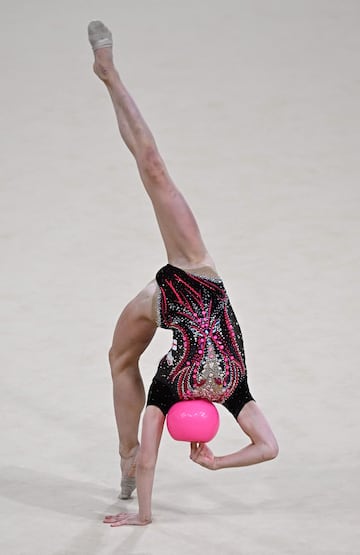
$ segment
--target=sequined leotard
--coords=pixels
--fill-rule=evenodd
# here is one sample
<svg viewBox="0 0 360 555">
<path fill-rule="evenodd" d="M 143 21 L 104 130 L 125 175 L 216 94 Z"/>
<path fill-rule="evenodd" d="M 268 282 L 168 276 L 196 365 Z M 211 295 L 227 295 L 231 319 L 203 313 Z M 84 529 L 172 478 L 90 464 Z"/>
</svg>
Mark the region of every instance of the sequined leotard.
<svg viewBox="0 0 360 555">
<path fill-rule="evenodd" d="M 147 404 L 158 406 L 165 415 L 172 405 L 180 400 L 203 398 L 223 404 L 236 418 L 244 405 L 253 398 L 248 388 L 242 334 L 221 279 L 192 274 L 167 263 L 156 275 L 156 280 L 159 287 L 158 315 L 158 325 L 163 328 L 173 330 L 173 341 L 172 348 L 160 361 L 157 372 L 150 387 Z"/>
</svg>

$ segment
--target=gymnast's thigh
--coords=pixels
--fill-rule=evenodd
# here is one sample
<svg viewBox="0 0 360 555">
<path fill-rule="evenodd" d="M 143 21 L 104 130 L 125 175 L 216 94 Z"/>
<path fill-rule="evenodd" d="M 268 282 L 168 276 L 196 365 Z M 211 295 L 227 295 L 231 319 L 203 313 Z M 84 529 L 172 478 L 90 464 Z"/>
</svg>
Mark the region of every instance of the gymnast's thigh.
<svg viewBox="0 0 360 555">
<path fill-rule="evenodd" d="M 116 325 L 113 337 L 112 345 L 110 351 L 110 359 L 117 360 L 121 358 L 123 363 L 131 363 L 137 360 L 150 342 L 153 337 L 157 327 L 153 311 L 153 299 L 156 286 L 154 282 L 151 282 L 125 307 L 120 316 Z"/>
</svg>

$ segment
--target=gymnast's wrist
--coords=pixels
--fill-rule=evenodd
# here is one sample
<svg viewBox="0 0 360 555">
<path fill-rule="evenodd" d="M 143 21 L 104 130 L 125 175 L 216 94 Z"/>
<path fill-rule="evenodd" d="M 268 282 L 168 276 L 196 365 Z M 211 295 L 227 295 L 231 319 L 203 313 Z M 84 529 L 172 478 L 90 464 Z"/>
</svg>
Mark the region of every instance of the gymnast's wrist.
<svg viewBox="0 0 360 555">
<path fill-rule="evenodd" d="M 213 470 L 218 470 L 222 468 L 221 463 L 221 457 L 215 456 L 214 457 L 213 466 Z"/>
</svg>

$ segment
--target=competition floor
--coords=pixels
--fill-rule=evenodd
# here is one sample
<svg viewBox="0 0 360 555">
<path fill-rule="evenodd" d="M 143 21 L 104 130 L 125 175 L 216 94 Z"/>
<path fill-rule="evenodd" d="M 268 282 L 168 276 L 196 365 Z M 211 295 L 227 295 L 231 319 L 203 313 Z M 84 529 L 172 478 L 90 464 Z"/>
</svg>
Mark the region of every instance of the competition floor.
<svg viewBox="0 0 360 555">
<path fill-rule="evenodd" d="M 359 317 L 359 160 L 360 36 L 358 30 L 360 10 L 358 1 L 186 0 L 115 1 L 9 2 L 2 2 L 1 169 L 1 362 L 0 553 L 6 555 L 213 555 L 357 555 L 359 551 Z M 106 90 L 92 73 L 92 55 L 87 40 L 87 22 L 102 18 L 113 29 L 117 62 L 123 77 L 152 128 L 172 176 L 192 205 L 209 248 L 223 277 L 243 329 L 251 391 L 272 424 L 280 445 L 279 459 L 261 466 L 209 473 L 189 460 L 187 444 L 174 442 L 164 430 L 154 489 L 154 521 L 149 527 L 108 529 L 101 521 L 104 514 L 136 509 L 136 498 L 129 502 L 118 501 L 119 471 L 107 353 L 115 323 L 123 306 L 167 262 L 152 210 L 139 182 L 134 162 L 120 140 Z M 247 442 L 230 415 L 220 409 L 221 428 L 212 445 L 217 455 L 238 449 Z M 170 337 L 161 330 L 142 360 L 142 374 L 147 388 L 159 359 L 170 345 Z"/>
</svg>

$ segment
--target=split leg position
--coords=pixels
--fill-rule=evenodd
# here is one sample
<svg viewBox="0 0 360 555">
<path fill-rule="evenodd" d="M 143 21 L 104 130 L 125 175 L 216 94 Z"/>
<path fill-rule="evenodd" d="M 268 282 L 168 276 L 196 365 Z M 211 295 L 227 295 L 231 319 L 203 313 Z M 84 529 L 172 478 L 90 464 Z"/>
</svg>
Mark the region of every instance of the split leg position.
<svg viewBox="0 0 360 555">
<path fill-rule="evenodd" d="M 121 497 L 127 500 L 137 485 L 139 510 L 136 514 L 122 513 L 104 519 L 114 527 L 126 524 L 143 525 L 151 522 L 151 496 L 156 460 L 165 418 L 159 407 L 147 406 L 143 421 L 141 443 L 139 449 L 138 432 L 141 412 L 145 403 L 145 392 L 139 369 L 139 359 L 153 337 L 156 330 L 153 302 L 156 286 L 155 280 L 148 285 L 126 306 L 117 323 L 109 356 L 113 382 L 114 407 L 119 439 L 122 477 L 121 486 Z M 122 139 L 134 157 L 145 189 L 152 203 L 166 250 L 169 263 L 180 268 L 191 269 L 207 266 L 216 271 L 214 263 L 205 246 L 195 219 L 186 201 L 173 182 L 160 155 L 154 138 L 135 103 L 125 87 L 113 62 L 111 33 L 101 22 L 94 22 L 89 25 L 89 38 L 95 54 L 94 72 L 104 83 L 110 95 Z M 194 462 L 211 469 L 251 465 L 276 457 L 278 449 L 276 440 L 267 421 L 256 403 L 252 400 L 244 406 L 237 419 L 240 426 L 250 439 L 250 444 L 239 451 L 216 458 L 205 444 L 192 444 L 190 456 Z"/>
</svg>

